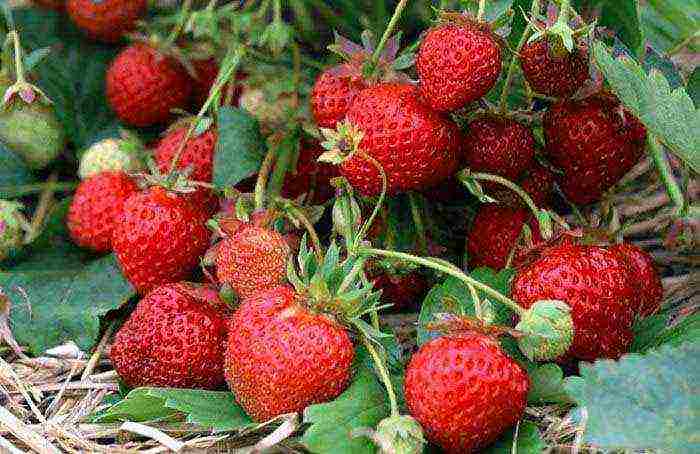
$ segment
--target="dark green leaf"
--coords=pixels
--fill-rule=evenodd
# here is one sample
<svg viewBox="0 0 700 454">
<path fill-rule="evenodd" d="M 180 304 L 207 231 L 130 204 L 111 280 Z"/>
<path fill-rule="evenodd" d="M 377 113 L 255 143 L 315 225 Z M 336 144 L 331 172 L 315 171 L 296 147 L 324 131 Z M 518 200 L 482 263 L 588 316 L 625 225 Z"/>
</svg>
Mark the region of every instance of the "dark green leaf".
<svg viewBox="0 0 700 454">
<path fill-rule="evenodd" d="M 10 198 L 15 196 L 15 190 L 17 186 L 32 183 L 36 180 L 23 160 L 18 156 L 6 148 L 4 145 L 0 144 L 0 198 Z"/>
<path fill-rule="evenodd" d="M 588 413 L 584 441 L 604 450 L 655 450 L 666 453 L 687 453 L 700 451 L 697 429 L 700 425 L 700 395 L 697 391 L 697 379 L 700 375 L 700 343 L 696 342 L 673 346 L 663 346 L 644 355 L 635 354 L 627 355 L 618 361 L 604 360 L 581 365 L 581 378 L 568 381 L 565 388 Z"/>
<path fill-rule="evenodd" d="M 572 399 L 566 392 L 564 388 L 564 376 L 560 367 L 555 364 L 545 364 L 537 366 L 529 372 L 531 384 L 528 396 L 528 402 L 536 404 L 539 403 L 573 403 Z"/>
<path fill-rule="evenodd" d="M 304 422 L 312 424 L 302 437 L 302 442 L 309 451 L 316 454 L 360 454 L 365 453 L 372 454 L 376 452 L 374 444 L 365 437 L 351 438 L 349 433 L 358 428 L 373 428 L 384 418 L 388 416 L 390 412 L 384 388 L 378 381 L 372 371 L 366 366 L 360 349 L 356 362 L 358 366 L 352 383 L 345 392 L 332 402 L 309 406 L 304 413 Z"/>
<path fill-rule="evenodd" d="M 444 313 L 475 316 L 474 305 L 470 291 L 465 284 L 453 277 L 448 277 L 444 282 L 433 287 L 424 300 L 418 320 L 419 324 L 417 338 L 419 346 L 440 335 L 425 329 L 425 325 L 434 320 L 436 314 Z M 498 273 L 488 268 L 478 268 L 471 273 L 471 277 L 491 287 L 504 294 L 508 294 L 511 280 L 514 274 L 513 270 L 503 270 Z M 498 302 L 491 301 L 492 306 L 496 309 L 496 317 L 494 321 L 497 324 L 510 324 L 510 310 Z M 484 299 L 484 295 L 480 293 L 480 297 Z"/>
<path fill-rule="evenodd" d="M 642 32 L 640 12 L 638 0 L 600 0 L 597 2 L 600 9 L 600 17 L 597 23 L 614 31 L 616 35 L 634 54 L 637 58 L 641 58 L 644 54 L 644 37 Z"/>
<path fill-rule="evenodd" d="M 654 47 L 661 52 L 667 52 L 682 43 L 688 42 L 687 50 L 691 52 L 700 52 L 700 46 L 697 40 L 689 40 L 700 28 L 700 0 L 648 0 L 642 11 L 642 22 L 644 34 Z"/>
<path fill-rule="evenodd" d="M 113 256 L 108 256 L 94 261 L 82 268 L 48 270 L 40 268 L 33 270 L 14 270 L 0 273 L 0 284 L 12 303 L 10 322 L 14 335 L 20 344 L 28 345 L 32 353 L 38 354 L 49 348 L 70 340 L 75 342 L 82 350 L 90 350 L 99 335 L 100 318 L 110 311 L 118 308 L 134 295 L 134 291 L 130 284 L 124 279 Z"/>
<path fill-rule="evenodd" d="M 218 128 L 219 136 L 214 160 L 213 181 L 218 187 L 234 186 L 242 180 L 255 174 L 261 165 L 265 151 L 265 141 L 261 134 L 258 121 L 244 110 L 233 108 L 222 108 L 219 114 Z"/>
<path fill-rule="evenodd" d="M 700 128 L 700 117 L 690 98 L 682 87 L 671 91 L 668 81 L 659 71 L 653 70 L 648 76 L 639 65 L 628 57 L 613 58 L 602 43 L 594 43 L 594 57 L 611 88 L 629 110 L 642 121 L 647 128 L 695 171 L 700 173 L 700 155 L 697 151 L 700 147 L 700 136 L 696 133 Z"/>
<path fill-rule="evenodd" d="M 519 454 L 540 454 L 546 447 L 546 446 L 539 433 L 537 426 L 533 422 L 524 421 L 519 424 L 517 443 L 514 451 L 514 443 L 515 427 L 510 429 L 502 436 L 490 447 L 484 451 L 484 454 L 510 454 L 516 452 Z"/>
<path fill-rule="evenodd" d="M 633 352 L 643 353 L 651 349 L 659 347 L 664 344 L 677 345 L 687 341 L 696 341 L 700 340 L 700 313 L 694 313 L 677 321 L 670 327 L 668 323 L 669 313 L 662 313 L 641 320 L 636 323 L 634 327 L 635 336 L 631 350 Z"/>
<path fill-rule="evenodd" d="M 239 430 L 252 426 L 253 422 L 238 404 L 232 392 L 224 392 L 184 389 L 152 388 L 138 388 L 130 392 L 124 399 L 93 419 L 96 422 L 107 422 L 130 421 L 142 422 L 169 419 L 179 414 L 186 414 L 186 421 L 217 432 Z"/>
</svg>

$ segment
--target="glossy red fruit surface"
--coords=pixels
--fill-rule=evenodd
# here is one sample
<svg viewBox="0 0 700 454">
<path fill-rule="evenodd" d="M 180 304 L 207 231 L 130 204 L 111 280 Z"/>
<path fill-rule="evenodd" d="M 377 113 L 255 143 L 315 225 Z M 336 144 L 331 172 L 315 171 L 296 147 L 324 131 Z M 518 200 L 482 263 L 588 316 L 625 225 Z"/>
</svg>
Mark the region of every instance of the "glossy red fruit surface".
<svg viewBox="0 0 700 454">
<path fill-rule="evenodd" d="M 66 5 L 67 12 L 74 23 L 91 39 L 111 43 L 115 43 L 121 40 L 125 34 L 134 30 L 136 23 L 147 11 L 147 0 L 67 0 Z"/>
<path fill-rule="evenodd" d="M 311 110 L 317 125 L 322 128 L 335 128 L 337 123 L 344 119 L 352 102 L 362 89 L 366 88 L 367 84 L 362 76 L 360 64 L 345 63 L 328 69 L 321 73 L 316 80 L 311 95 Z"/>
<path fill-rule="evenodd" d="M 524 75 L 533 90 L 538 93 L 552 97 L 569 97 L 578 91 L 589 77 L 590 68 L 586 49 L 582 47 L 576 47 L 572 52 L 568 52 L 565 48 L 559 49 L 551 45 L 548 39 L 542 38 L 524 46 L 520 54 L 520 60 Z"/>
<path fill-rule="evenodd" d="M 552 163 L 564 172 L 557 177 L 560 187 L 570 201 L 583 205 L 597 201 L 635 165 L 643 153 L 646 141 L 646 130 L 640 122 L 622 108 L 614 97 L 599 95 L 579 101 L 571 100 L 562 101 L 552 106 L 545 115 L 543 124 L 546 141 L 545 152 Z"/>
<path fill-rule="evenodd" d="M 628 243 L 621 243 L 610 247 L 609 249 L 623 258 L 627 263 L 632 284 L 637 289 L 635 301 L 637 304 L 636 312 L 639 317 L 646 317 L 652 315 L 660 309 L 662 303 L 663 293 L 662 281 L 651 254 L 635 245 Z"/>
<path fill-rule="evenodd" d="M 157 286 L 187 279 L 198 264 L 200 258 L 208 249 L 210 233 L 206 226 L 207 217 L 202 208 L 193 206 L 183 195 L 168 191 L 162 187 L 154 186 L 132 196 L 125 202 L 121 215 L 117 219 L 112 238 L 113 249 L 123 273 L 141 295 Z"/>
<path fill-rule="evenodd" d="M 468 132 L 465 136 L 465 162 L 472 172 L 484 172 L 498 175 L 510 180 L 514 181 L 527 169 L 532 165 L 535 152 L 535 142 L 534 137 L 528 128 L 513 120 L 492 116 L 485 116 L 477 119 L 470 123 Z"/>
<path fill-rule="evenodd" d="M 533 241 L 538 242 L 542 240 L 537 222 L 532 222 L 532 216 L 529 209 L 493 204 L 484 204 L 479 210 L 468 233 L 467 244 L 467 250 L 470 268 L 489 267 L 496 270 L 503 269 L 506 265 L 509 257 L 517 247 L 525 225 L 529 223 Z"/>
<path fill-rule="evenodd" d="M 349 383 L 354 355 L 354 348 L 346 330 L 336 322 L 326 316 L 311 312 L 304 307 L 302 297 L 289 287 L 277 287 L 244 300 L 232 318 L 226 351 L 225 374 L 229 386 L 244 409 L 255 421 L 266 421 L 282 414 L 303 411 L 307 406 L 332 400 L 344 391 Z"/>
<path fill-rule="evenodd" d="M 515 424 L 523 416 L 529 387 L 529 379 L 525 371 L 512 359 L 505 354 L 496 340 L 482 334 L 465 333 L 457 335 L 440 337 L 425 344 L 413 355 L 406 371 L 405 396 L 410 413 L 422 426 L 428 439 L 450 453 L 467 453 L 480 450 L 493 442 L 507 429 Z"/>
<path fill-rule="evenodd" d="M 166 122 L 171 116 L 173 109 L 186 109 L 192 90 L 192 80 L 182 65 L 176 60 L 159 52 L 150 46 L 137 42 L 122 50 L 108 69 L 106 77 L 106 95 L 110 106 L 121 120 L 132 126 L 143 127 Z"/>
<path fill-rule="evenodd" d="M 69 233 L 74 242 L 80 246 L 99 253 L 109 252 L 112 248 L 112 236 L 116 220 L 119 215 L 126 200 L 131 196 L 139 191 L 139 187 L 129 176 L 122 172 L 101 172 L 81 182 L 76 191 L 70 206 L 66 220 Z"/>
<path fill-rule="evenodd" d="M 149 292 L 138 304 L 135 310 L 117 333 L 110 351 L 110 357 L 117 373 L 127 386 L 134 388 L 146 386 L 198 389 L 216 389 L 224 383 L 224 354 L 227 326 L 224 314 L 205 300 L 196 298 L 197 293 L 194 284 L 178 283 L 160 286 Z"/>
<path fill-rule="evenodd" d="M 457 126 L 449 119 L 433 111 L 419 100 L 416 87 L 408 84 L 383 83 L 363 90 L 355 99 L 348 112 L 347 119 L 364 133 L 360 146 L 361 150 L 379 162 L 387 176 L 389 194 L 429 188 L 448 178 L 456 169 L 463 140 Z M 370 162 L 356 154 L 341 165 L 341 172 L 358 192 L 365 196 L 378 195 L 381 191 L 381 179 L 378 169 Z"/>
<path fill-rule="evenodd" d="M 289 246 L 281 234 L 271 229 L 253 226 L 245 226 L 229 238 L 224 240 L 219 246 L 216 258 L 216 271 L 217 279 L 222 283 L 229 284 L 240 298 L 248 298 L 260 292 L 278 286 L 286 280 L 287 262 L 291 252 Z"/>
<path fill-rule="evenodd" d="M 485 96 L 495 84 L 499 77 L 502 65 L 501 50 L 492 33 L 477 25 L 471 24 L 464 25 L 446 24 L 430 29 L 423 40 L 416 58 L 416 68 L 420 81 L 420 92 L 425 101 L 436 111 L 454 111 Z"/>
<path fill-rule="evenodd" d="M 550 170 L 533 160 L 533 164 L 520 177 L 516 182 L 531 198 L 537 207 L 546 207 L 551 203 L 555 188 L 555 174 Z M 515 207 L 526 207 L 524 200 L 515 192 L 501 186 L 501 188 L 496 190 L 493 194 L 494 198 L 503 204 Z"/>
<path fill-rule="evenodd" d="M 618 358 L 629 350 L 633 335 L 632 329 L 635 307 L 636 293 L 631 281 L 627 265 L 617 254 L 602 247 L 581 245 L 565 245 L 549 249 L 538 259 L 518 273 L 512 285 L 512 298 L 526 309 L 539 300 L 561 300 L 571 307 L 574 326 L 574 340 L 566 356 L 576 359 L 590 361 L 601 358 Z"/>
</svg>

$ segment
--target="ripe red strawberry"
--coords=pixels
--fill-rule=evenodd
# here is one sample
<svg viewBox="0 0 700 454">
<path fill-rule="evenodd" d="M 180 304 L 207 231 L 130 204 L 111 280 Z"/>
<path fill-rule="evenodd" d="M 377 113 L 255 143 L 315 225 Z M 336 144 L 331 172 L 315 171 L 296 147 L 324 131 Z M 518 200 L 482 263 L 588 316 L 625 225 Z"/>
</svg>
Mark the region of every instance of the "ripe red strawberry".
<svg viewBox="0 0 700 454">
<path fill-rule="evenodd" d="M 579 90 L 589 77 L 589 65 L 587 51 L 584 47 L 577 47 L 571 52 L 562 46 L 553 45 L 547 37 L 536 40 L 524 46 L 520 54 L 520 60 L 524 75 L 533 90 L 538 93 L 553 97 L 569 97 Z"/>
<path fill-rule="evenodd" d="M 193 133 L 188 140 L 180 156 L 177 168 L 181 170 L 192 169 L 189 178 L 194 181 L 211 183 L 213 172 L 213 163 L 218 134 L 215 127 L 211 127 L 199 135 Z M 190 124 L 183 124 L 170 129 L 159 142 L 154 154 L 156 162 L 161 172 L 167 172 L 185 137 L 189 128 Z"/>
<path fill-rule="evenodd" d="M 582 245 L 565 245 L 549 249 L 538 259 L 520 271 L 512 285 L 512 298 L 527 309 L 539 300 L 561 300 L 571 307 L 575 333 L 573 342 L 566 356 L 587 361 L 603 358 L 616 359 L 628 350 L 631 343 L 636 294 L 629 275 L 627 265 L 617 254 L 602 247 Z"/>
<path fill-rule="evenodd" d="M 99 253 L 109 252 L 112 248 L 112 236 L 116 220 L 119 215 L 126 200 L 131 196 L 139 191 L 138 185 L 123 172 L 102 172 L 81 182 L 76 191 L 70 206 L 66 220 L 69 233 L 74 242 L 82 247 L 87 248 Z"/>
<path fill-rule="evenodd" d="M 411 414 L 422 426 L 428 439 L 441 447 L 448 453 L 461 454 L 480 450 L 493 442 L 507 429 L 515 424 L 523 416 L 529 387 L 529 379 L 525 371 L 512 359 L 505 354 L 496 340 L 481 333 L 466 332 L 462 334 L 439 337 L 425 344 L 411 359 L 406 372 L 405 385 L 405 395 L 408 408 Z"/>
<path fill-rule="evenodd" d="M 306 309 L 304 297 L 288 287 L 277 287 L 244 300 L 232 318 L 225 357 L 225 373 L 226 379 L 237 400 L 255 421 L 266 421 L 282 414 L 302 411 L 309 405 L 332 400 L 345 390 L 349 382 L 354 354 L 354 348 L 347 331 L 331 318 Z"/>
<path fill-rule="evenodd" d="M 194 60 L 193 59 L 192 64 L 196 74 L 194 81 L 193 93 L 194 105 L 197 111 L 204 105 L 217 78 L 220 68 L 219 64 L 215 58 Z M 238 84 L 232 85 L 228 82 L 222 89 L 221 101 L 223 105 L 225 99 L 227 99 L 229 90 L 233 90 L 230 96 L 232 106 L 238 106 L 240 97 L 242 92 L 242 86 Z M 245 79 L 246 75 L 238 71 L 235 76 L 236 82 Z"/>
<path fill-rule="evenodd" d="M 465 138 L 465 162 L 473 172 L 485 172 L 495 174 L 514 181 L 532 164 L 535 152 L 535 140 L 530 130 L 514 120 L 492 116 L 485 116 L 472 121 L 469 126 L 469 132 Z"/>
<path fill-rule="evenodd" d="M 364 133 L 360 146 L 361 150 L 378 161 L 388 177 L 388 194 L 394 194 L 404 191 L 426 189 L 448 178 L 456 169 L 462 139 L 459 129 L 451 120 L 434 112 L 419 100 L 417 90 L 413 85 L 384 83 L 363 90 L 354 100 L 347 115 L 349 122 Z M 341 172 L 358 192 L 365 196 L 378 195 L 381 191 L 381 177 L 375 165 L 355 154 L 341 165 Z"/>
<path fill-rule="evenodd" d="M 636 164 L 643 152 L 646 138 L 646 131 L 642 124 L 625 110 L 613 96 L 597 95 L 580 101 L 566 100 L 553 105 L 544 116 L 544 131 L 547 144 L 545 151 L 552 163 L 563 171 L 563 175 L 558 176 L 558 182 L 563 192 L 572 202 L 583 205 L 596 201 Z"/>
<path fill-rule="evenodd" d="M 183 66 L 176 60 L 145 44 L 137 43 L 124 49 L 111 64 L 106 74 L 106 96 L 111 107 L 122 121 L 133 126 L 144 127 L 166 122 L 170 118 L 172 109 L 186 109 L 192 90 L 192 81 Z"/>
<path fill-rule="evenodd" d="M 67 0 L 66 5 L 67 12 L 74 23 L 91 39 L 111 43 L 115 43 L 121 40 L 124 34 L 133 30 L 138 19 L 145 14 L 147 7 L 147 0 Z"/>
<path fill-rule="evenodd" d="M 206 226 L 206 215 L 201 208 L 193 205 L 182 195 L 159 186 L 155 186 L 131 196 L 125 203 L 122 212 L 115 225 L 112 242 L 113 248 L 123 273 L 140 294 L 144 294 L 153 288 L 163 284 L 180 281 L 189 277 L 208 247 L 210 234 Z"/>
<path fill-rule="evenodd" d="M 525 224 L 529 223 L 533 241 L 537 242 L 541 241 L 538 224 L 532 221 L 532 214 L 527 209 L 494 204 L 485 204 L 479 210 L 468 233 L 467 250 L 470 268 L 489 267 L 498 270 L 505 267 L 509 257 L 517 246 Z"/>
<path fill-rule="evenodd" d="M 360 91 L 368 86 L 363 77 L 360 64 L 350 63 L 345 63 L 326 70 L 319 75 L 313 87 L 310 100 L 312 113 L 318 126 L 324 128 L 335 128 L 337 123 L 344 119 L 351 104 Z"/>
<path fill-rule="evenodd" d="M 423 40 L 416 59 L 416 67 L 420 81 L 420 92 L 425 101 L 434 109 L 440 111 L 454 111 L 485 96 L 495 84 L 501 72 L 502 59 L 500 47 L 493 34 L 483 26 L 473 23 L 462 24 L 444 24 L 429 30 Z"/>
<path fill-rule="evenodd" d="M 636 311 L 637 315 L 641 317 L 646 317 L 654 314 L 660 309 L 663 296 L 663 288 L 661 278 L 655 266 L 653 257 L 647 252 L 635 245 L 628 243 L 622 243 L 611 246 L 609 250 L 621 256 L 628 266 L 631 282 L 636 290 L 636 297 L 634 302 L 637 304 Z"/>
<path fill-rule="evenodd" d="M 260 292 L 278 286 L 286 280 L 287 261 L 291 252 L 289 246 L 281 234 L 273 230 L 255 226 L 245 226 L 218 246 L 218 252 L 216 258 L 216 273 L 219 281 L 230 285 L 240 298 L 247 298 Z"/>
<path fill-rule="evenodd" d="M 382 291 L 381 300 L 382 304 L 392 304 L 392 307 L 388 310 L 399 311 L 419 308 L 429 288 L 429 284 L 425 276 L 416 271 L 400 272 L 394 273 L 389 271 L 385 271 L 371 277 L 375 288 Z"/>
<path fill-rule="evenodd" d="M 224 383 L 224 355 L 227 326 L 224 314 L 205 299 L 198 299 L 196 285 L 185 283 L 175 283 L 157 287 L 148 293 L 138 304 L 135 310 L 117 333 L 110 351 L 110 357 L 117 373 L 127 386 L 133 388 L 146 386 L 206 389 L 215 389 Z"/>
<path fill-rule="evenodd" d="M 517 182 L 520 187 L 532 198 L 534 203 L 539 207 L 544 207 L 549 205 L 554 191 L 555 176 L 553 172 L 535 161 L 532 166 L 522 174 Z M 503 188 L 498 190 L 493 196 L 501 203 L 512 206 L 525 206 L 524 202 L 521 197 L 511 190 Z"/>
<path fill-rule="evenodd" d="M 54 10 L 60 12 L 64 11 L 65 7 L 65 0 L 33 0 L 34 4 L 42 8 Z"/>
<path fill-rule="evenodd" d="M 335 196 L 335 189 L 330 183 L 332 178 L 339 176 L 339 172 L 337 166 L 317 161 L 318 157 L 325 151 L 317 141 L 312 142 L 302 141 L 295 173 L 287 173 L 282 192 L 283 197 L 294 199 L 304 194 L 312 194 L 308 201 L 313 204 L 323 204 Z"/>
</svg>

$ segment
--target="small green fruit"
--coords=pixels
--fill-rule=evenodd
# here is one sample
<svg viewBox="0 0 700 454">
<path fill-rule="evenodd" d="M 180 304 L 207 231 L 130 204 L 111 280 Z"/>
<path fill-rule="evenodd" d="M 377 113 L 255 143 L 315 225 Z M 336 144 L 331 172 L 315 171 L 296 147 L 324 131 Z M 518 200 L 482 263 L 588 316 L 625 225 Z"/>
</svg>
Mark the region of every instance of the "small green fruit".
<svg viewBox="0 0 700 454">
<path fill-rule="evenodd" d="M 530 360 L 537 361 L 553 360 L 563 355 L 568 349 L 573 341 L 574 329 L 571 311 L 568 305 L 561 301 L 553 300 L 543 300 L 537 302 L 523 315 L 515 328 L 525 335 L 518 339 L 519 348 Z"/>
<path fill-rule="evenodd" d="M 22 157 L 31 169 L 42 169 L 54 160 L 65 147 L 65 135 L 62 126 L 58 120 L 54 108 L 40 100 L 36 100 L 28 104 L 15 95 L 0 113 L 0 139 L 13 151 Z"/>
<path fill-rule="evenodd" d="M 391 416 L 380 421 L 374 434 L 373 439 L 379 446 L 382 454 L 421 454 L 426 442 L 424 438 L 422 428 L 418 422 L 410 416 Z"/>
<path fill-rule="evenodd" d="M 142 158 L 142 152 L 140 144 L 124 139 L 109 138 L 96 143 L 89 147 L 80 160 L 79 171 L 79 175 L 81 179 L 85 179 L 89 177 L 105 171 L 122 171 L 126 173 L 131 173 L 140 171 L 145 168 Z"/>
<path fill-rule="evenodd" d="M 23 207 L 19 203 L 0 200 L 0 262 L 6 259 L 12 254 L 22 247 L 24 231 L 22 226 L 20 209 Z"/>
</svg>

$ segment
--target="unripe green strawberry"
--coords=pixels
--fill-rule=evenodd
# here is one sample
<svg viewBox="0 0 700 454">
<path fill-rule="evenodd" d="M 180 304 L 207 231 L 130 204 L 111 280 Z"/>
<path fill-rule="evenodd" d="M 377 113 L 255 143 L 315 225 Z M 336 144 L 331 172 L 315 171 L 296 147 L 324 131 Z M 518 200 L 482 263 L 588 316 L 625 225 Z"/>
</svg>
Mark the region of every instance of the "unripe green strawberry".
<svg viewBox="0 0 700 454">
<path fill-rule="evenodd" d="M 91 145 L 83 155 L 80 161 L 79 170 L 79 175 L 81 179 L 85 179 L 97 174 L 107 171 L 120 171 L 126 173 L 137 172 L 144 169 L 144 164 L 137 144 L 131 142 L 127 139 L 109 138 Z"/>
<path fill-rule="evenodd" d="M 32 169 L 41 169 L 51 163 L 65 147 L 65 134 L 52 106 L 36 98 L 32 103 L 27 103 L 18 96 L 13 96 L 8 102 L 0 114 L 0 139 L 13 151 L 20 155 Z"/>
<path fill-rule="evenodd" d="M 0 200 L 0 262 L 9 257 L 12 252 L 21 248 L 23 240 L 23 231 L 20 210 L 22 206 L 18 203 L 4 200 Z"/>
</svg>

